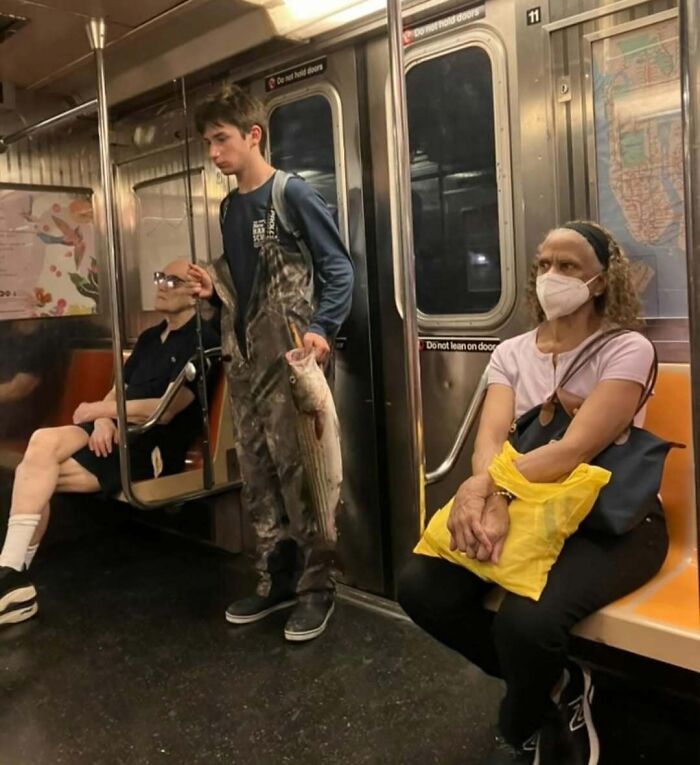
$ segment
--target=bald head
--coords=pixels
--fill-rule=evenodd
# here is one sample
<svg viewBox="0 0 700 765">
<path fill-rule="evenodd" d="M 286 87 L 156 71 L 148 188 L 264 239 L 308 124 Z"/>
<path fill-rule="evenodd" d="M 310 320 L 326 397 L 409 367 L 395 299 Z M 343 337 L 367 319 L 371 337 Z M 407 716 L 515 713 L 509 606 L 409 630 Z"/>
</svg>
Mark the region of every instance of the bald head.
<svg viewBox="0 0 700 765">
<path fill-rule="evenodd" d="M 187 270 L 190 261 L 184 258 L 180 258 L 172 261 L 162 269 L 162 273 L 167 277 L 175 277 L 170 284 L 165 280 L 157 281 L 157 286 L 155 300 L 155 309 L 166 315 L 171 314 L 178 314 L 184 312 L 193 312 L 194 300 L 187 285 Z"/>
<path fill-rule="evenodd" d="M 187 271 L 190 261 L 184 258 L 180 258 L 172 261 L 164 267 L 163 272 L 168 275 L 173 275 L 178 277 L 181 279 L 186 280 L 187 276 Z"/>
</svg>

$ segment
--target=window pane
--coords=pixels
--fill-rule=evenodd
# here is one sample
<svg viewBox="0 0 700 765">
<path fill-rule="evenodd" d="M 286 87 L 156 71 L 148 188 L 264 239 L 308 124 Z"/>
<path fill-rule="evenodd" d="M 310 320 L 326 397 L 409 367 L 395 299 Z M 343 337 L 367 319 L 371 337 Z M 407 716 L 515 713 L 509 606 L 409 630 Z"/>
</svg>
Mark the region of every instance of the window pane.
<svg viewBox="0 0 700 765">
<path fill-rule="evenodd" d="M 417 300 L 419 310 L 425 313 L 454 315 L 484 313 L 493 309 L 499 301 L 501 292 L 501 271 L 491 62 L 482 48 L 470 47 L 419 64 L 409 71 L 407 78 Z"/>
<path fill-rule="evenodd" d="M 153 274 L 177 258 L 191 260 L 191 252 L 185 182 L 186 175 L 175 176 L 146 183 L 135 189 L 137 214 L 136 221 L 138 267 L 141 296 L 141 306 L 144 311 L 152 311 L 156 291 L 153 281 Z M 192 171 L 191 176 L 191 186 L 195 243 L 195 250 L 198 258 L 206 258 L 208 254 L 204 189 L 201 171 Z"/>
<path fill-rule="evenodd" d="M 593 83 L 598 194 L 600 222 L 614 233 L 632 262 L 634 274 L 643 297 L 643 311 L 647 318 L 687 316 L 687 302 L 680 74 L 680 52 L 677 21 L 673 19 L 596 41 L 593 45 Z"/>
<path fill-rule="evenodd" d="M 299 174 L 322 195 L 337 217 L 337 191 L 333 123 L 331 105 L 324 96 L 315 95 L 304 99 L 277 107 L 271 114 L 269 122 L 271 163 L 274 167 Z"/>
</svg>

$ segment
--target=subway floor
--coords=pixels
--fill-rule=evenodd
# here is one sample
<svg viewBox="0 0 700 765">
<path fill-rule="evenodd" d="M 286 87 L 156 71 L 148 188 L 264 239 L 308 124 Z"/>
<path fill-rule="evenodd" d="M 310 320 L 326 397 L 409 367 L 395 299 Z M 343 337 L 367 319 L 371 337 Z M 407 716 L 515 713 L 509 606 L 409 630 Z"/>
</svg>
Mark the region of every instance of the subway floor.
<svg viewBox="0 0 700 765">
<path fill-rule="evenodd" d="M 285 643 L 282 634 L 286 613 L 279 613 L 256 625 L 232 627 L 222 619 L 227 602 L 251 585 L 238 558 L 107 515 L 76 537 L 55 541 L 41 550 L 32 570 L 39 594 L 41 612 L 33 621 L 0 630 L 0 765 L 154 765 L 158 763 L 230 763 L 235 765 L 396 764 L 480 765 L 490 746 L 501 686 L 423 634 L 411 624 L 341 601 L 325 635 L 304 646 Z M 640 687 L 606 675 L 600 678 L 594 711 L 602 740 L 602 765 L 693 765 L 699 761 L 697 711 L 689 702 L 641 693 Z"/>
</svg>

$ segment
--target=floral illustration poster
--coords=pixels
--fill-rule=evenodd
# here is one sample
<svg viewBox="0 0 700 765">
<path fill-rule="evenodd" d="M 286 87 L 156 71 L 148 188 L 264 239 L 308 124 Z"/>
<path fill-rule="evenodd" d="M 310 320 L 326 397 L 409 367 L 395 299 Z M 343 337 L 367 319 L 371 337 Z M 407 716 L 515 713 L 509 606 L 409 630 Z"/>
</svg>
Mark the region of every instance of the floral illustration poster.
<svg viewBox="0 0 700 765">
<path fill-rule="evenodd" d="M 99 293 L 92 200 L 92 193 L 88 191 L 42 189 L 38 187 L 0 187 L 0 320 L 90 314 L 97 314 Z"/>
</svg>

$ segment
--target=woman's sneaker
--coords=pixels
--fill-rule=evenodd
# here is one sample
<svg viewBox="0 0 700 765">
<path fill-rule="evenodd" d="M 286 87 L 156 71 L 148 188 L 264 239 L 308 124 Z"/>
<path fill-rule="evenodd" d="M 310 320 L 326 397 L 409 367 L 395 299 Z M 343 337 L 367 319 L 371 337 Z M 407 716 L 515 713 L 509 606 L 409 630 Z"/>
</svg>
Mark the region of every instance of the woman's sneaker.
<svg viewBox="0 0 700 765">
<path fill-rule="evenodd" d="M 564 684 L 555 701 L 557 705 L 556 711 L 542 729 L 535 765 L 598 765 L 600 754 L 599 740 L 593 720 L 591 706 L 594 694 L 594 685 L 589 671 L 573 663 L 565 672 Z"/>
<path fill-rule="evenodd" d="M 20 623 L 34 616 L 38 610 L 36 599 L 36 589 L 29 579 L 26 571 L 18 571 L 9 567 L 1 566 L 0 571 L 0 625 Z"/>
</svg>

